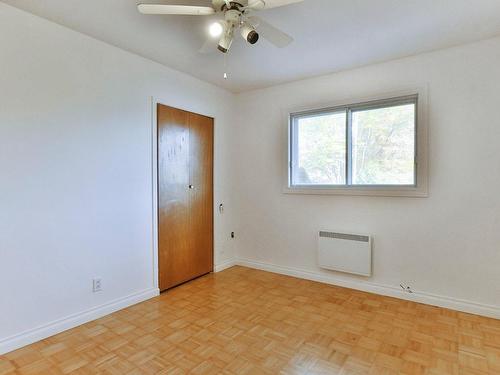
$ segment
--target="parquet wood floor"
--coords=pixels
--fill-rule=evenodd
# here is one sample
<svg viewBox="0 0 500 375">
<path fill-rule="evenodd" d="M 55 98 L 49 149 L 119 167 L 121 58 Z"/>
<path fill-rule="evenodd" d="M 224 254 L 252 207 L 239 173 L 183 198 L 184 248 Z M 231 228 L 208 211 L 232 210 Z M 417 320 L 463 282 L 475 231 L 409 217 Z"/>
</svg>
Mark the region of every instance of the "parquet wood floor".
<svg viewBox="0 0 500 375">
<path fill-rule="evenodd" d="M 390 375 L 394 374 L 473 375 L 500 374 L 500 321 L 439 308 L 240 267 L 234 267 L 214 275 L 209 275 L 179 287 L 158 297 L 73 329 L 0 357 L 0 375 L 13 374 L 170 374 L 293 374 Z"/>
</svg>

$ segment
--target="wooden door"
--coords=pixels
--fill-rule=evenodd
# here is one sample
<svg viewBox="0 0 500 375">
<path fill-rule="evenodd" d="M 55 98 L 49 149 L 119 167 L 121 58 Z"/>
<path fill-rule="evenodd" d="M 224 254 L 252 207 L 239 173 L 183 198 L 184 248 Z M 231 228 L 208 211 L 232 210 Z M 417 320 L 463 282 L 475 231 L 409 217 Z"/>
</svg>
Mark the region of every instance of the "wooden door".
<svg viewBox="0 0 500 375">
<path fill-rule="evenodd" d="M 158 104 L 157 108 L 158 130 L 158 214 L 159 286 L 162 291 L 213 271 L 213 119 L 208 117 Z"/>
</svg>

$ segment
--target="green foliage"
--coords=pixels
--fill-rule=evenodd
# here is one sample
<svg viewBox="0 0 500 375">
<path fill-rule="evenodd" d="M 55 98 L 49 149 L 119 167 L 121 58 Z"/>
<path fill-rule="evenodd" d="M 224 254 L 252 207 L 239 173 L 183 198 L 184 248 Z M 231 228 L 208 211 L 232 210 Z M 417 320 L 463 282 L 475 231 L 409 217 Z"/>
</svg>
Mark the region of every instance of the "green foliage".
<svg viewBox="0 0 500 375">
<path fill-rule="evenodd" d="M 414 179 L 414 105 L 402 105 L 400 106 L 354 112 L 352 129 L 353 135 L 353 161 L 353 184 L 359 184 L 363 185 L 378 184 L 382 185 L 393 184 L 399 185 L 412 184 Z"/>
<path fill-rule="evenodd" d="M 299 136 L 298 140 L 299 158 L 299 184 L 345 184 L 346 178 L 345 174 L 346 170 L 346 164 L 345 160 L 346 150 L 346 117 L 345 112 L 305 118 L 299 120 Z"/>
<path fill-rule="evenodd" d="M 409 104 L 385 108 L 357 111 L 352 112 L 352 183 L 359 185 L 397 185 L 414 184 L 414 104 Z M 346 112 L 341 112 L 299 119 L 298 128 L 298 169 L 293 181 L 298 184 L 325 184 L 342 185 L 346 183 Z"/>
</svg>

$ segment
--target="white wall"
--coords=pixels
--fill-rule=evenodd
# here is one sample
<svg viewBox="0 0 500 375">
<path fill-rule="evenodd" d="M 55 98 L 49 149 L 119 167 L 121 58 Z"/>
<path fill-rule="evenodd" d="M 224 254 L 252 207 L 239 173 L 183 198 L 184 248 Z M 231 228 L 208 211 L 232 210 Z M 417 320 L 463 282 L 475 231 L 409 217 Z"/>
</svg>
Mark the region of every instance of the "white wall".
<svg viewBox="0 0 500 375">
<path fill-rule="evenodd" d="M 0 353 L 91 318 L 153 295 L 158 291 L 154 281 L 152 237 L 152 178 L 151 95 L 166 104 L 215 117 L 215 204 L 226 202 L 225 215 L 216 215 L 215 238 L 216 266 L 233 257 L 229 236 L 232 218 L 230 149 L 232 94 L 208 84 L 0 3 Z M 102 277 L 104 291 L 92 294 L 92 277 Z"/>
<path fill-rule="evenodd" d="M 494 316 L 500 317 L 500 117 L 498 113 L 500 85 L 500 38 L 478 43 L 279 86 L 238 95 L 238 127 L 234 141 L 238 150 L 236 188 L 239 194 L 237 243 L 239 263 L 388 294 L 405 296 L 398 292 L 400 282 L 407 282 L 418 293 L 406 297 Z M 282 176 L 287 171 L 283 159 L 287 145 L 284 122 L 281 111 L 290 108 L 329 103 L 349 98 L 360 98 L 427 85 L 429 94 L 430 166 L 430 198 L 402 198 L 289 195 L 282 193 Z M 316 233 L 323 229 L 374 234 L 374 275 L 368 279 L 321 271 L 316 264 Z"/>
</svg>

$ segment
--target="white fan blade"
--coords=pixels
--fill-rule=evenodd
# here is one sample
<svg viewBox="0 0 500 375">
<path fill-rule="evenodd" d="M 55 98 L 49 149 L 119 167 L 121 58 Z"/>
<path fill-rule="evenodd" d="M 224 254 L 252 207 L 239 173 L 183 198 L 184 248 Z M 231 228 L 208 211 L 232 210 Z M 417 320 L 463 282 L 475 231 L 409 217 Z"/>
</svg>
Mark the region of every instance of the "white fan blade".
<svg viewBox="0 0 500 375">
<path fill-rule="evenodd" d="M 304 1 L 302 0 L 249 0 L 247 8 L 257 10 L 269 9 L 273 8 L 280 7 L 297 3 Z"/>
<path fill-rule="evenodd" d="M 138 7 L 139 12 L 143 14 L 154 15 L 211 15 L 215 13 L 214 9 L 210 7 L 200 6 L 176 5 L 152 4 L 140 4 L 136 7 Z"/>
<path fill-rule="evenodd" d="M 280 30 L 270 24 L 262 19 L 258 17 L 253 16 L 248 18 L 259 34 L 270 42 L 277 47 L 282 48 L 287 46 L 294 40 L 291 36 Z"/>
</svg>

